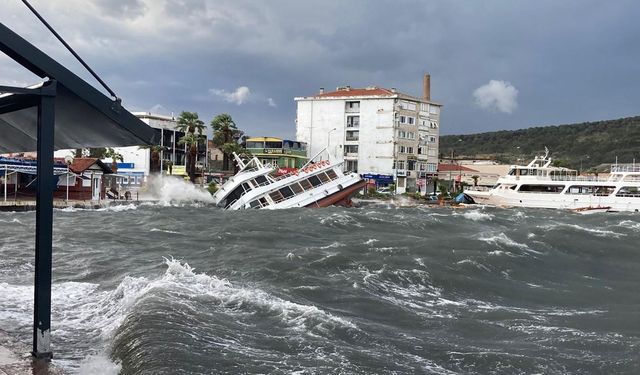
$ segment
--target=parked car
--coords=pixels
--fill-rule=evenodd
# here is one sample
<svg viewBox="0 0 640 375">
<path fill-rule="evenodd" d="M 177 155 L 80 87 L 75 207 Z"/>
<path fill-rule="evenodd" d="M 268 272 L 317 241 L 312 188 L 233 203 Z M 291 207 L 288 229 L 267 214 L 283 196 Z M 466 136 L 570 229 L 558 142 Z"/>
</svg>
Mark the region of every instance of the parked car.
<svg viewBox="0 0 640 375">
<path fill-rule="evenodd" d="M 386 187 L 381 187 L 376 191 L 380 194 L 388 195 L 392 195 L 396 193 L 390 189 L 391 188 L 384 186 Z"/>
</svg>

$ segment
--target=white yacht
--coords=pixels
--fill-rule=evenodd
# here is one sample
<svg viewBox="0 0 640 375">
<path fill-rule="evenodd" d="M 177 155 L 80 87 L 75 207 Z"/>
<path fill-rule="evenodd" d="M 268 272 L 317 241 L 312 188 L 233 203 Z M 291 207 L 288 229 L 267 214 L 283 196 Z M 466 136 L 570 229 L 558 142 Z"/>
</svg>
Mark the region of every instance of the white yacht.
<svg viewBox="0 0 640 375">
<path fill-rule="evenodd" d="M 217 205 L 230 210 L 251 209 L 276 209 L 298 207 L 324 207 L 332 205 L 339 205 L 350 206 L 352 196 L 367 184 L 357 173 L 342 173 L 342 162 L 332 163 L 328 160 L 313 161 L 321 154 L 317 155 L 297 171 L 280 176 L 274 176 L 277 166 L 262 163 L 258 158 L 254 157 L 245 162 L 241 157 L 234 153 L 234 157 L 239 168 L 238 173 L 228 180 L 214 195 L 214 199 Z"/>
<path fill-rule="evenodd" d="M 473 198 L 476 203 L 507 207 L 526 207 L 568 209 L 578 212 L 601 211 L 640 211 L 640 165 L 630 164 L 613 164 L 608 178 L 600 178 L 596 176 L 580 176 L 576 170 L 553 166 L 547 150 L 544 156 L 537 156 L 526 166 L 512 165 L 507 175 L 499 178 L 495 186 L 488 191 L 466 190 L 464 193 Z"/>
</svg>

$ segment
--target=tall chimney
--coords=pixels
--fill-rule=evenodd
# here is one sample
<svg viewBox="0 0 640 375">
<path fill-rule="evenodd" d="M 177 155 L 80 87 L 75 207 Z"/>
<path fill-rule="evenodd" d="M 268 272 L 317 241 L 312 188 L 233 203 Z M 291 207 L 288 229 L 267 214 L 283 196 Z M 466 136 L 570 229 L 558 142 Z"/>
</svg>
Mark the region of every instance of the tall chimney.
<svg viewBox="0 0 640 375">
<path fill-rule="evenodd" d="M 322 86 L 319 91 L 319 94 L 324 94 L 324 89 Z"/>
<path fill-rule="evenodd" d="M 427 101 L 430 101 L 430 76 L 428 73 L 424 75 L 423 82 L 423 99 Z"/>
</svg>

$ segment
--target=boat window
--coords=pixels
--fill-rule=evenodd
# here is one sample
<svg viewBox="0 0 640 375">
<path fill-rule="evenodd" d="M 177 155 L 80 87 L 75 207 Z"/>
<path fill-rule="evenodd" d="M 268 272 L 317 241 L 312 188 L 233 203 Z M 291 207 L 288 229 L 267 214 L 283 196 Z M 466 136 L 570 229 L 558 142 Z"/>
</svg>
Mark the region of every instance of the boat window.
<svg viewBox="0 0 640 375">
<path fill-rule="evenodd" d="M 538 185 L 524 184 L 520 186 L 518 191 L 522 192 L 545 193 L 560 193 L 564 189 L 565 185 Z"/>
<path fill-rule="evenodd" d="M 601 196 L 607 196 L 612 194 L 615 189 L 615 187 L 613 186 L 597 186 L 599 187 L 594 187 L 594 195 Z"/>
<path fill-rule="evenodd" d="M 515 169 L 511 169 L 508 173 L 508 175 L 515 175 Z"/>
<path fill-rule="evenodd" d="M 333 169 L 329 169 L 331 170 L 326 171 L 327 174 L 332 180 L 337 178 L 338 177 L 336 173 Z"/>
<path fill-rule="evenodd" d="M 280 192 L 281 191 L 274 191 L 269 194 L 272 199 L 275 203 L 281 202 L 284 198 Z"/>
<path fill-rule="evenodd" d="M 318 177 L 314 175 L 315 176 L 310 176 L 308 179 L 311 184 L 315 187 L 321 185 L 322 183 Z"/>
<path fill-rule="evenodd" d="M 306 179 L 299 181 L 300 185 L 302 186 L 304 190 L 309 190 L 313 188 L 313 187 L 310 182 Z"/>
<path fill-rule="evenodd" d="M 525 176 L 529 174 L 529 171 L 526 169 L 520 169 L 519 171 L 519 175 L 521 176 Z"/>
<path fill-rule="evenodd" d="M 623 186 L 616 194 L 616 196 L 621 197 L 640 197 L 640 192 L 637 186 Z"/>
<path fill-rule="evenodd" d="M 258 200 L 255 200 L 250 202 L 250 207 L 254 209 L 256 209 L 260 208 L 260 204 Z"/>
<path fill-rule="evenodd" d="M 293 196 L 294 194 L 292 190 L 292 189 L 287 186 L 280 189 L 279 188 L 279 192 L 283 195 L 284 199 L 287 199 Z"/>
<path fill-rule="evenodd" d="M 293 183 L 293 184 L 289 186 L 293 191 L 295 194 L 299 194 L 305 190 L 297 183 Z"/>
<path fill-rule="evenodd" d="M 265 200 L 267 199 L 263 197 L 259 199 L 260 204 L 261 202 L 262 207 L 267 206 L 269 204 L 267 200 Z"/>
<path fill-rule="evenodd" d="M 330 179 L 324 172 L 322 172 L 317 174 L 317 178 L 318 176 L 322 182 L 325 183 L 331 180 Z"/>
<path fill-rule="evenodd" d="M 255 181 L 256 181 L 258 185 L 261 185 L 268 181 L 266 177 L 262 175 L 255 177 Z"/>
<path fill-rule="evenodd" d="M 594 190 L 594 186 L 583 186 L 573 185 L 575 186 L 570 186 L 566 193 L 567 194 L 592 194 Z"/>
</svg>

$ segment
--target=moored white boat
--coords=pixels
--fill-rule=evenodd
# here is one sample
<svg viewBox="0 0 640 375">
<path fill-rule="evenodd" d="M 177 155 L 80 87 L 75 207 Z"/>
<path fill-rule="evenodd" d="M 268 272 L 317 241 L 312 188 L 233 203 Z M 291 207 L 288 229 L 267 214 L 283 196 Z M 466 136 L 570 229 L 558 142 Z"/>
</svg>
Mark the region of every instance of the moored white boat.
<svg viewBox="0 0 640 375">
<path fill-rule="evenodd" d="M 277 209 L 297 207 L 324 207 L 332 205 L 351 205 L 351 198 L 357 191 L 365 186 L 366 182 L 356 173 L 342 173 L 342 162 L 332 163 L 327 160 L 314 161 L 319 155 L 315 156 L 304 166 L 297 171 L 277 177 L 273 175 L 278 167 L 263 163 L 257 158 L 253 157 L 246 162 L 240 157 L 234 153 L 234 157 L 239 168 L 238 173 L 232 177 L 215 193 L 214 198 L 216 204 L 230 210 L 253 209 Z"/>
<path fill-rule="evenodd" d="M 596 176 L 581 176 L 574 170 L 561 167 L 554 167 L 547 151 L 544 156 L 537 156 L 527 166 L 513 165 L 507 175 L 499 178 L 495 186 L 487 191 L 466 190 L 465 193 L 473 198 L 476 203 L 507 207 L 531 207 L 575 210 L 576 212 L 587 211 L 599 212 L 608 211 L 640 211 L 640 165 L 630 164 L 613 164 L 608 178 L 600 178 Z"/>
</svg>

